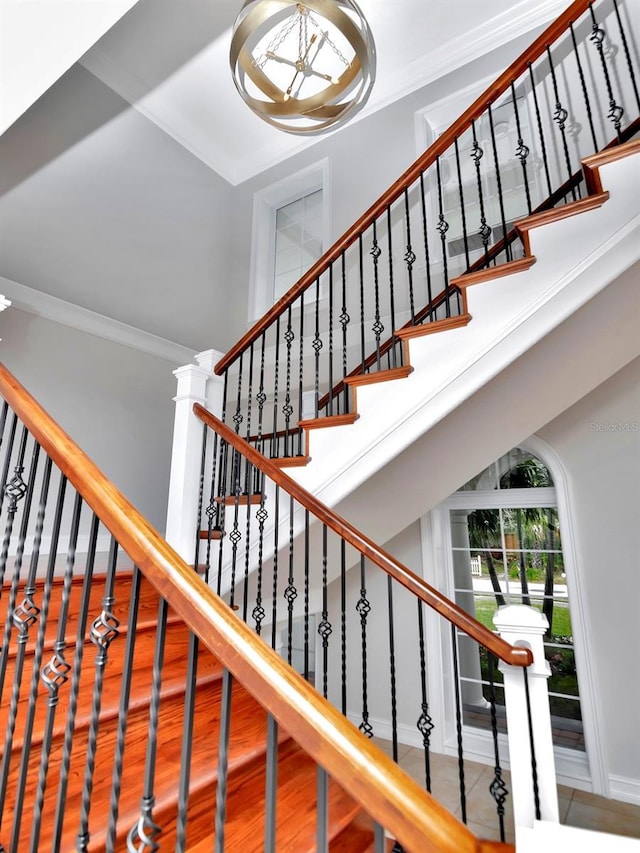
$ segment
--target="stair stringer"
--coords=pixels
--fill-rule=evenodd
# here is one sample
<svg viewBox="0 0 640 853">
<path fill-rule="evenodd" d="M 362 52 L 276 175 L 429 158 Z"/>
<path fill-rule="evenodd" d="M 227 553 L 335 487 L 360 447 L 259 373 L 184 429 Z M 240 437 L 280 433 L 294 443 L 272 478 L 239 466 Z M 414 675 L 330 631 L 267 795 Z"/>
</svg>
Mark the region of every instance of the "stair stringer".
<svg viewBox="0 0 640 853">
<path fill-rule="evenodd" d="M 359 386 L 357 393 L 359 418 L 352 424 L 313 429 L 309 439 L 311 460 L 307 466 L 284 469 L 301 485 L 379 543 L 384 543 L 425 513 L 498 456 L 540 428 L 640 353 L 635 318 L 640 310 L 640 288 L 634 286 L 633 264 L 640 259 L 640 215 L 634 202 L 640 191 L 640 152 L 601 167 L 603 187 L 610 192 L 609 201 L 602 207 L 531 229 L 528 237 L 537 261 L 530 269 L 467 288 L 467 297 L 472 320 L 466 326 L 407 340 L 413 372 L 402 380 Z M 567 364 L 589 360 L 595 332 L 615 325 L 615 341 L 579 376 L 567 374 Z M 282 567 L 293 529 L 295 539 L 304 528 L 304 512 L 297 511 L 292 524 L 285 507 L 280 514 L 278 530 Z M 243 538 L 236 551 L 235 581 L 256 568 L 258 549 L 254 539 L 247 559 Z M 545 405 L 521 405 L 522 387 L 534 400 L 536 375 L 544 377 Z M 229 541 L 224 537 L 222 593 L 230 590 L 232 572 Z M 474 427 L 489 411 L 496 428 L 477 442 Z M 558 368 L 550 378 L 544 367 L 550 357 L 558 361 Z M 266 510 L 274 505 L 274 488 L 267 483 Z M 273 512 L 265 525 L 265 537 L 273 537 Z M 244 534 L 247 510 L 240 508 L 239 531 Z M 264 565 L 267 589 L 271 588 L 270 565 Z M 272 602 L 266 599 L 262 602 L 269 613 Z M 287 615 L 279 604 L 278 620 Z"/>
</svg>

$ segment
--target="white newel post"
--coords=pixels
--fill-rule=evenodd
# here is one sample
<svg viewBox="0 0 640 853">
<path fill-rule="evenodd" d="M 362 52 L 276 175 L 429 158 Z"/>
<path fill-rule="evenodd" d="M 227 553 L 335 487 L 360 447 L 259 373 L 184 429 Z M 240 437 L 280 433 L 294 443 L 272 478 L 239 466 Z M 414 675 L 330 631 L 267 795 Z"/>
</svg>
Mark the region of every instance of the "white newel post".
<svg viewBox="0 0 640 853">
<path fill-rule="evenodd" d="M 203 423 L 192 413 L 193 406 L 197 401 L 219 417 L 222 410 L 224 380 L 213 373 L 213 366 L 223 355 L 213 349 L 195 355 L 197 363 L 184 366 L 174 371 L 177 381 L 177 389 L 171 465 L 167 517 L 166 538 L 170 545 L 189 563 L 193 562 L 195 551 L 195 539 L 202 454 Z"/>
<path fill-rule="evenodd" d="M 500 636 L 511 644 L 530 647 L 535 660 L 528 670 L 528 681 L 540 806 L 540 819 L 558 823 L 559 817 L 556 778 L 547 680 L 552 672 L 544 656 L 543 636 L 548 626 L 547 618 L 537 609 L 522 605 L 511 605 L 497 609 L 493 621 Z M 503 673 L 510 759 L 511 782 L 516 833 L 519 827 L 533 827 L 536 818 L 533 785 L 529 722 L 522 668 L 508 665 L 501 662 L 498 669 Z"/>
</svg>

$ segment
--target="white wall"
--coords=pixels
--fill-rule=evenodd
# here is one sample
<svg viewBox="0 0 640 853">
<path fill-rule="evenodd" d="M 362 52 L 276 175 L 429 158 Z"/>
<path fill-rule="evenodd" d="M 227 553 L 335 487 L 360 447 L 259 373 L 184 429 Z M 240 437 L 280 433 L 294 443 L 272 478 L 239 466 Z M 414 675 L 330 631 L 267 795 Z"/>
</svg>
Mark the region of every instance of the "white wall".
<svg viewBox="0 0 640 853">
<path fill-rule="evenodd" d="M 0 358 L 14 375 L 160 532 L 164 533 L 173 420 L 175 381 L 171 371 L 179 365 L 10 307 L 0 317 Z"/>
<path fill-rule="evenodd" d="M 605 767 L 609 777 L 612 794 L 640 802 L 640 671 L 637 628 L 640 614 L 640 553 L 637 539 L 640 528 L 640 359 L 636 359 L 538 432 L 560 458 L 568 481 L 571 514 L 575 528 L 579 583 L 586 607 L 587 629 L 591 639 L 593 689 L 597 692 Z"/>
</svg>

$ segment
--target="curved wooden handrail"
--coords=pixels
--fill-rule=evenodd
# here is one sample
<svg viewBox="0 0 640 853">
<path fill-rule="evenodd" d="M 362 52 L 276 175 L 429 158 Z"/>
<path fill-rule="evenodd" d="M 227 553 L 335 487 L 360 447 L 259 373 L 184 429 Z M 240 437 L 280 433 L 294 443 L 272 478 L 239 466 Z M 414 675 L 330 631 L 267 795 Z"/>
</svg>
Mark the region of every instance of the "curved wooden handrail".
<svg viewBox="0 0 640 853">
<path fill-rule="evenodd" d="M 410 853 L 480 853 L 488 847 L 357 730 L 255 634 L 193 571 L 1 363 L 0 366 L 0 393 L 47 454 L 68 479 L 138 567 L 220 662 L 245 686 L 316 762 L 322 766 L 372 817 L 391 832 Z"/>
<path fill-rule="evenodd" d="M 534 660 L 530 649 L 511 645 L 485 627 L 477 620 L 434 588 L 321 502 L 204 407 L 196 403 L 193 408 L 194 413 L 206 424 L 220 435 L 223 440 L 233 447 L 310 512 L 321 522 L 345 540 L 362 554 L 459 629 L 485 647 L 505 663 L 523 667 L 529 666 Z"/>
<path fill-rule="evenodd" d="M 564 13 L 559 16 L 473 103 L 391 186 L 319 259 L 295 285 L 274 304 L 272 308 L 231 348 L 215 366 L 215 373 L 220 376 L 251 343 L 255 342 L 271 324 L 289 308 L 302 292 L 312 285 L 325 271 L 331 263 L 337 259 L 407 188 L 453 144 L 454 140 L 470 127 L 471 122 L 479 118 L 489 105 L 508 90 L 511 84 L 527 70 L 559 36 L 563 34 L 570 24 L 589 8 L 591 0 L 574 0 Z"/>
</svg>

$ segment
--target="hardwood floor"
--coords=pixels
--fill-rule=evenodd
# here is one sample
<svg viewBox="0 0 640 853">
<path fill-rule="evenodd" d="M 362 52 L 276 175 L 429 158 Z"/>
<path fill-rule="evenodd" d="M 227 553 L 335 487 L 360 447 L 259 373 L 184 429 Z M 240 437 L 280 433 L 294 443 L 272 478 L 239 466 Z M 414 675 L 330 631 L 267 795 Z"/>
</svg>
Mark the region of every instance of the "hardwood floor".
<svg viewBox="0 0 640 853">
<path fill-rule="evenodd" d="M 111 831 L 116 851 L 126 851 L 126 835 L 140 817 L 140 803 L 144 793 L 156 645 L 158 597 L 144 578 L 141 584 L 130 696 L 123 699 L 122 673 L 126 647 L 131 572 L 119 572 L 111 611 L 120 621 L 119 634 L 109 645 L 106 666 L 100 666 L 99 651 L 87 636 L 92 622 L 101 612 L 105 578 L 95 576 L 89 600 L 89 618 L 77 639 L 83 579 L 78 579 L 71 587 L 63 655 L 71 667 L 54 703 L 39 674 L 52 655 L 58 637 L 63 586 L 58 580 L 53 586 L 43 637 L 43 653 L 35 651 L 38 623 L 34 623 L 21 650 L 14 627 L 3 662 L 4 679 L 0 707 L 0 726 L 6 732 L 2 766 L 6 781 L 0 837 L 6 853 L 22 853 L 30 848 L 39 778 L 46 783 L 41 792 L 42 806 L 37 851 L 53 849 L 56 840 L 63 853 L 75 852 L 83 812 L 89 824 L 88 853 L 101 853 L 107 849 L 107 836 Z M 264 849 L 264 830 L 267 716 L 263 708 L 237 682 L 233 684 L 229 747 L 229 770 L 225 828 L 226 851 L 258 853 Z M 162 850 L 175 850 L 190 635 L 187 627 L 169 611 L 157 724 L 153 819 L 160 828 L 156 841 Z M 198 647 L 186 848 L 193 853 L 213 850 L 222 682 L 222 667 L 206 649 Z M 279 733 L 275 827 L 277 853 L 311 853 L 316 850 L 317 769 L 315 764 L 282 729 Z M 373 851 L 373 827 L 357 805 L 332 779 L 329 784 L 329 832 L 331 853 Z M 119 803 L 115 805 L 112 785 L 114 758 L 117 748 L 123 753 Z M 119 709 L 122 703 L 128 708 L 125 727 L 119 724 Z M 42 608 L 43 589 L 40 583 L 32 599 Z M 16 809 L 16 791 L 22 783 L 21 809 Z M 3 603 L 12 595 L 6 585 L 2 591 Z M 91 714 L 94 703 L 99 703 L 99 717 Z M 63 816 L 55 829 L 58 809 Z"/>
</svg>

